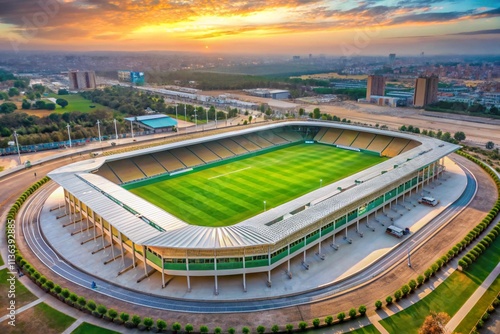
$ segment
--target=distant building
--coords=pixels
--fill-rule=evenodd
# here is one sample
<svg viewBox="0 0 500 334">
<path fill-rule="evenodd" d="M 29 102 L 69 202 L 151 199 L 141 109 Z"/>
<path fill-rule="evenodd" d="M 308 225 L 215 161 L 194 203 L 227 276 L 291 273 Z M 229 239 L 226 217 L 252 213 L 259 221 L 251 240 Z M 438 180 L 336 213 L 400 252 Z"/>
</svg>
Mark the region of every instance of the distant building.
<svg viewBox="0 0 500 334">
<path fill-rule="evenodd" d="M 272 99 L 289 99 L 290 97 L 290 92 L 287 90 L 271 90 L 270 93 Z"/>
<path fill-rule="evenodd" d="M 145 81 L 144 76 L 144 72 L 125 71 L 121 70 L 123 71 L 118 71 L 118 77 L 119 81 L 129 83 L 136 85 L 143 85 Z"/>
<path fill-rule="evenodd" d="M 77 90 L 96 89 L 96 80 L 94 71 L 68 71 L 69 83 L 69 90 Z"/>
<path fill-rule="evenodd" d="M 415 107 L 423 107 L 438 101 L 437 95 L 439 78 L 436 76 L 432 76 L 428 77 L 420 77 L 416 79 L 415 88 L 414 98 L 413 103 Z"/>
<path fill-rule="evenodd" d="M 391 53 L 390 55 L 389 53 L 389 64 L 393 64 L 394 63 L 396 58 L 396 54 L 395 53 Z"/>
<path fill-rule="evenodd" d="M 272 90 L 261 88 L 258 88 L 254 89 L 244 89 L 244 91 L 250 95 L 264 98 L 281 99 L 289 99 L 290 97 L 290 92 L 287 90 Z"/>
<path fill-rule="evenodd" d="M 293 60 L 295 61 L 300 60 L 301 57 L 299 56 L 293 56 L 292 59 Z"/>
<path fill-rule="evenodd" d="M 385 79 L 383 76 L 373 75 L 369 75 L 367 81 L 367 87 L 366 100 L 370 100 L 371 95 L 382 96 L 385 94 Z"/>
<path fill-rule="evenodd" d="M 169 116 L 162 114 L 153 114 L 149 115 L 125 118 L 125 120 L 135 124 L 141 128 L 147 131 L 151 131 L 155 133 L 165 132 L 172 131 L 176 127 L 178 122 L 174 119 Z"/>
</svg>

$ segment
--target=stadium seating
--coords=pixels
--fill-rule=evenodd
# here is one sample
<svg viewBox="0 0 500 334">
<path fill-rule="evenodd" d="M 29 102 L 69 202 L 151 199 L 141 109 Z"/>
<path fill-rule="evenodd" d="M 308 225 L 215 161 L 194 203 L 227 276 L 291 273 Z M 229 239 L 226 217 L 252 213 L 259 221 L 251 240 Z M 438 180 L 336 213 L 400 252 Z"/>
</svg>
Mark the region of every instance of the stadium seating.
<svg viewBox="0 0 500 334">
<path fill-rule="evenodd" d="M 246 149 L 247 151 L 252 152 L 259 150 L 261 147 L 257 145 L 249 140 L 242 136 L 238 136 L 233 138 L 232 138 L 235 142 Z"/>
<path fill-rule="evenodd" d="M 220 140 L 219 139 L 219 143 L 226 148 L 236 155 L 240 155 L 243 154 L 248 153 L 248 151 L 240 145 L 238 144 L 234 141 L 228 138 Z"/>
<path fill-rule="evenodd" d="M 274 133 L 279 136 L 283 138 L 289 142 L 295 142 L 302 141 L 303 139 L 302 135 L 300 133 L 292 131 L 276 131 L 275 129 Z"/>
<path fill-rule="evenodd" d="M 359 148 L 362 149 L 366 149 L 375 137 L 377 135 L 369 133 L 361 132 L 351 145 L 353 147 Z"/>
<path fill-rule="evenodd" d="M 273 146 L 273 145 L 274 144 L 255 133 L 247 135 L 244 137 L 262 148 L 267 148 Z"/>
<path fill-rule="evenodd" d="M 400 154 L 410 150 L 416 147 L 421 145 L 421 143 L 411 140 L 413 141 L 410 141 L 406 147 L 400 152 Z"/>
<path fill-rule="evenodd" d="M 187 167 L 193 167 L 195 166 L 204 164 L 204 162 L 192 152 L 185 147 L 181 147 L 181 148 L 174 149 L 170 151 L 173 155 Z"/>
<path fill-rule="evenodd" d="M 122 160 L 109 162 L 108 165 L 113 172 L 117 175 L 120 180 L 124 183 L 132 181 L 146 177 L 146 176 L 137 166 L 132 160 L 126 159 L 120 159 Z"/>
<path fill-rule="evenodd" d="M 288 143 L 288 141 L 284 139 L 284 138 L 277 135 L 271 131 L 261 131 L 263 132 L 259 132 L 258 135 L 263 138 L 275 145 L 280 145 Z"/>
<path fill-rule="evenodd" d="M 114 183 L 119 184 L 121 183 L 121 181 L 113 171 L 109 168 L 108 164 L 103 164 L 105 165 L 102 165 L 96 173 L 96 174 L 101 176 L 105 178 Z"/>
<path fill-rule="evenodd" d="M 165 168 L 156 160 L 150 155 L 144 155 L 132 158 L 132 160 L 141 170 L 141 171 L 149 177 L 156 175 L 162 174 L 167 172 Z"/>
<path fill-rule="evenodd" d="M 402 150 L 407 146 L 410 140 L 402 138 L 394 138 L 388 146 L 382 151 L 382 155 L 384 156 L 393 157 L 399 155 Z"/>
<path fill-rule="evenodd" d="M 162 164 L 163 167 L 169 172 L 173 172 L 173 171 L 185 168 L 186 166 L 170 153 L 171 152 L 165 151 L 164 151 L 152 154 L 153 157 Z"/>
<path fill-rule="evenodd" d="M 386 136 L 382 135 L 377 135 L 369 145 L 368 144 L 367 150 L 373 151 L 376 152 L 382 152 L 389 144 L 393 138 L 393 137 Z"/>
<path fill-rule="evenodd" d="M 337 145 L 350 146 L 359 134 L 359 132 L 358 131 L 348 130 L 344 130 L 334 143 L 335 144 Z"/>
<path fill-rule="evenodd" d="M 229 150 L 216 141 L 212 142 L 209 142 L 204 144 L 205 146 L 221 158 L 224 159 L 229 158 L 234 156 L 234 153 Z"/>
<path fill-rule="evenodd" d="M 329 128 L 325 134 L 323 136 L 319 142 L 330 144 L 333 144 L 339 137 L 343 131 L 342 129 L 334 128 Z"/>
<path fill-rule="evenodd" d="M 220 160 L 220 157 L 210 150 L 205 146 L 202 144 L 198 144 L 196 145 L 190 146 L 187 148 L 191 151 L 204 162 L 207 163 L 215 161 Z"/>
<path fill-rule="evenodd" d="M 321 128 L 320 129 L 318 133 L 317 133 L 313 139 L 316 141 L 321 141 L 321 139 L 326 132 L 327 132 L 328 128 L 323 127 Z"/>
</svg>

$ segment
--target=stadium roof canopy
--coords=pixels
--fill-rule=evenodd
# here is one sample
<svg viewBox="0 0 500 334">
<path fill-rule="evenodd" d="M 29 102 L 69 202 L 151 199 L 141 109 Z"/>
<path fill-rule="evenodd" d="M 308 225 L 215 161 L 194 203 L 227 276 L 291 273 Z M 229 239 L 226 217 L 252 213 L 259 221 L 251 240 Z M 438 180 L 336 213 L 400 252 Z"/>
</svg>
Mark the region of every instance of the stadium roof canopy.
<svg viewBox="0 0 500 334">
<path fill-rule="evenodd" d="M 328 215 L 334 213 L 349 203 L 361 200 L 368 195 L 382 190 L 396 180 L 411 176 L 418 170 L 457 150 L 460 146 L 428 137 L 332 122 L 296 121 L 292 122 L 278 123 L 179 142 L 74 163 L 49 172 L 49 177 L 94 210 L 98 214 L 135 243 L 151 246 L 191 249 L 209 249 L 259 246 L 273 244 Z M 311 126 L 334 127 L 409 139 L 421 142 L 419 146 L 367 169 L 314 191 L 234 225 L 223 227 L 210 227 L 190 225 L 171 214 L 100 176 L 90 173 L 99 169 L 104 163 L 225 138 L 260 131 L 275 129 L 286 126 Z M 288 214 L 297 208 L 306 206 L 310 207 L 294 215 Z M 339 191 L 339 187 L 346 190 Z"/>
<path fill-rule="evenodd" d="M 176 126 L 178 122 L 174 119 L 169 116 L 162 114 L 156 114 L 154 115 L 149 115 L 125 118 L 125 120 L 139 123 L 149 128 L 154 129 L 158 129 Z"/>
</svg>

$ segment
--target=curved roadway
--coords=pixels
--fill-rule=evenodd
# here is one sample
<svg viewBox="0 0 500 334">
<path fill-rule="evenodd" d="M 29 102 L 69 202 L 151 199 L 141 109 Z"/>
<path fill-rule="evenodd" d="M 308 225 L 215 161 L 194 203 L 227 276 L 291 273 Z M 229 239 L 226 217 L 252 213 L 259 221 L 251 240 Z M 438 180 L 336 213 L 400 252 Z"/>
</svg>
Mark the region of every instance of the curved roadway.
<svg viewBox="0 0 500 334">
<path fill-rule="evenodd" d="M 80 271 L 59 257 L 45 240 L 40 230 L 40 213 L 46 199 L 58 186 L 52 183 L 44 187 L 26 202 L 19 216 L 22 232 L 27 243 L 37 257 L 49 268 L 57 274 L 76 284 L 86 288 L 90 287 L 92 281 L 96 282 L 100 293 L 120 300 L 138 305 L 165 310 L 202 313 L 217 313 L 250 312 L 281 308 L 314 302 L 347 292 L 349 289 L 366 284 L 394 266 L 406 260 L 408 249 L 408 239 L 413 241 L 413 249 L 421 246 L 429 238 L 467 206 L 473 198 L 477 189 L 477 183 L 471 172 L 464 168 L 467 178 L 467 185 L 462 195 L 439 215 L 412 236 L 389 253 L 360 272 L 339 282 L 296 295 L 266 299 L 238 301 L 192 301 L 145 294 L 109 283 L 98 278 Z"/>
</svg>

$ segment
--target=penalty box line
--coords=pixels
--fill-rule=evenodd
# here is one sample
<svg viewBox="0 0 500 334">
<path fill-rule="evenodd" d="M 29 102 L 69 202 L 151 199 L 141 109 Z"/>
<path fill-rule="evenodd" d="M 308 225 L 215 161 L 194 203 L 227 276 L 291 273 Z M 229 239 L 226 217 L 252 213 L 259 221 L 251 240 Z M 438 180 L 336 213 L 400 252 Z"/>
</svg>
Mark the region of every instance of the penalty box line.
<svg viewBox="0 0 500 334">
<path fill-rule="evenodd" d="M 208 178 L 208 180 L 214 179 L 225 176 L 245 170 L 252 168 L 253 167 L 248 167 L 244 168 L 234 171 L 223 174 L 216 176 Z"/>
</svg>

